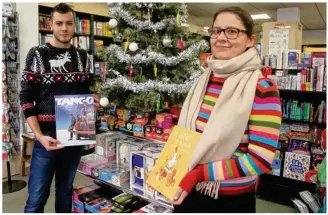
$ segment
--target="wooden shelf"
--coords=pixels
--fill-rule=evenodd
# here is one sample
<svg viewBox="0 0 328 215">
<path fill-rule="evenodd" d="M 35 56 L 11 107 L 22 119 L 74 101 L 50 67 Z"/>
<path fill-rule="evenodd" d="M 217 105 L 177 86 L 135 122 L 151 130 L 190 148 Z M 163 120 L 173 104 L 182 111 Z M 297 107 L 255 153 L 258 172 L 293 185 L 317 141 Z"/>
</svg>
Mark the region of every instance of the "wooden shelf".
<svg viewBox="0 0 328 215">
<path fill-rule="evenodd" d="M 107 36 L 94 35 L 94 38 L 97 39 L 113 39 L 113 37 Z"/>
<path fill-rule="evenodd" d="M 310 94 L 325 95 L 326 93 L 326 91 L 307 91 L 297 90 L 283 89 L 279 89 L 280 92 L 285 93 L 293 93 L 309 95 Z"/>
<path fill-rule="evenodd" d="M 54 32 L 52 30 L 44 29 L 40 29 L 39 32 L 42 33 L 52 34 Z M 89 37 L 92 35 L 88 34 L 74 33 L 74 36 L 85 36 Z"/>
<path fill-rule="evenodd" d="M 283 123 L 284 122 L 291 123 L 301 123 L 306 124 L 315 125 L 322 128 L 322 127 L 326 127 L 326 123 L 312 122 L 301 120 L 296 120 L 284 118 L 282 118 Z"/>
</svg>

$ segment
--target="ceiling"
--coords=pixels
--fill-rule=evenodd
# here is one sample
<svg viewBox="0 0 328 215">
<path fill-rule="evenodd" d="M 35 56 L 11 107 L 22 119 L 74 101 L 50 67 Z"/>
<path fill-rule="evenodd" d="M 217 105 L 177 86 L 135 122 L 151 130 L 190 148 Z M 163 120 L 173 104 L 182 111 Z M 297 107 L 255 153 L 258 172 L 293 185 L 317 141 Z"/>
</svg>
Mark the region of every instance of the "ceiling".
<svg viewBox="0 0 328 215">
<path fill-rule="evenodd" d="M 260 32 L 262 23 L 266 22 L 270 22 L 277 21 L 277 8 L 300 7 L 300 21 L 303 25 L 303 30 L 326 30 L 326 3 L 283 3 L 187 3 L 189 15 L 188 20 L 188 24 L 203 27 L 212 25 L 212 20 L 215 13 L 220 7 L 233 6 L 237 6 L 241 7 L 245 9 L 251 14 L 258 14 L 265 13 L 271 17 L 271 19 L 263 20 L 255 20 L 256 28 L 255 27 L 256 32 Z"/>
</svg>

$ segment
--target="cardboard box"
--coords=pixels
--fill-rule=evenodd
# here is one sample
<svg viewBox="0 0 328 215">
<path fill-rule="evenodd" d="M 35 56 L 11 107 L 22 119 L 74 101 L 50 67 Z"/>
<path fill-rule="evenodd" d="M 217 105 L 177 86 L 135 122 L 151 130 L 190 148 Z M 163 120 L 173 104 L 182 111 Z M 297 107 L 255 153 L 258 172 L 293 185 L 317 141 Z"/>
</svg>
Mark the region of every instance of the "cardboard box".
<svg viewBox="0 0 328 215">
<path fill-rule="evenodd" d="M 97 178 L 99 178 L 100 170 L 102 169 L 106 169 L 110 168 L 112 169 L 117 168 L 117 164 L 116 159 L 115 161 L 111 161 L 108 163 L 97 166 L 92 169 L 92 175 L 90 176 Z"/>
<path fill-rule="evenodd" d="M 161 151 L 161 148 L 157 147 L 148 147 L 150 148 L 145 148 L 141 151 L 131 151 L 130 164 L 130 189 L 135 192 L 141 195 L 145 196 L 149 198 L 155 198 L 155 190 L 154 190 L 148 186 L 146 182 L 149 174 L 152 170 L 154 166 L 156 161 L 158 158 Z"/>
<path fill-rule="evenodd" d="M 102 197 L 97 199 L 96 199 L 89 202 L 85 203 L 85 210 L 90 213 L 110 213 L 112 210 L 113 205 L 112 204 L 110 201 Z"/>
<path fill-rule="evenodd" d="M 98 134 L 96 137 L 96 142 L 95 153 L 103 157 L 109 158 L 108 159 L 109 161 L 116 160 L 116 142 L 119 138 L 119 137 L 116 133 L 112 132 L 105 132 L 107 133 Z"/>
<path fill-rule="evenodd" d="M 108 163 L 108 159 L 96 154 L 90 154 L 82 157 L 78 166 L 78 170 L 79 170 L 84 173 L 91 176 L 92 174 L 92 169 L 100 165 Z"/>
<path fill-rule="evenodd" d="M 118 168 L 110 168 L 100 169 L 99 174 L 99 179 L 113 184 L 118 186 L 122 186 L 125 183 L 129 181 L 130 177 L 130 173 L 129 169 L 126 169 L 122 167 Z"/>
<path fill-rule="evenodd" d="M 144 145 L 144 144 L 148 143 L 152 142 L 151 141 L 139 138 L 126 135 L 120 134 L 120 137 L 118 141 L 117 142 L 117 151 L 116 156 L 117 154 L 116 162 L 117 160 L 117 166 L 123 166 L 129 168 L 130 166 L 130 151 L 132 150 L 136 150 Z"/>
<path fill-rule="evenodd" d="M 155 203 L 151 203 L 147 205 L 134 212 L 135 213 L 172 213 L 172 210 L 162 206 Z"/>
</svg>

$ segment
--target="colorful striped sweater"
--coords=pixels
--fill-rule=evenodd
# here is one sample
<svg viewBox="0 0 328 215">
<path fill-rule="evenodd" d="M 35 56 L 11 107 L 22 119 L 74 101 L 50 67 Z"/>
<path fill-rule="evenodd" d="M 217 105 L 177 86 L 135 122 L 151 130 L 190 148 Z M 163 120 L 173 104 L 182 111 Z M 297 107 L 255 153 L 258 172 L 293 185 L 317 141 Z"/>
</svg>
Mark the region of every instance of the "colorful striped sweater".
<svg viewBox="0 0 328 215">
<path fill-rule="evenodd" d="M 219 195 L 236 195 L 254 190 L 258 175 L 269 171 L 272 163 L 278 142 L 281 120 L 281 108 L 279 94 L 276 84 L 269 79 L 265 78 L 261 78 L 258 82 L 251 114 L 243 136 L 239 145 L 231 159 L 213 162 L 198 166 L 187 174 L 180 183 L 180 187 L 189 193 L 199 181 L 220 181 Z M 212 74 L 202 103 L 200 111 L 196 120 L 196 131 L 202 132 L 209 118 L 215 104 L 219 98 L 225 79 L 216 77 Z"/>
</svg>

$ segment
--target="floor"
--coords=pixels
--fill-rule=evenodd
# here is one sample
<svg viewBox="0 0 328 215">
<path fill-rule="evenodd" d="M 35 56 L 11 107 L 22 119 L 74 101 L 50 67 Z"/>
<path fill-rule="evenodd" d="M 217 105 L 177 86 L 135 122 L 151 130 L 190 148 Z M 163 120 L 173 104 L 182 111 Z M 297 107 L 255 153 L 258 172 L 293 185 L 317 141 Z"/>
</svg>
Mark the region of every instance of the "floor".
<svg viewBox="0 0 328 215">
<path fill-rule="evenodd" d="M 9 194 L 3 194 L 2 199 L 3 203 L 2 204 L 3 213 L 21 213 L 24 211 L 24 207 L 27 199 L 28 194 L 27 187 L 17 192 Z M 286 206 L 258 199 L 257 198 L 257 213 L 295 213 L 294 209 Z M 54 203 L 55 199 L 54 192 L 54 182 L 51 187 L 51 193 L 45 208 L 44 213 L 54 213 Z M 93 180 L 79 173 L 77 173 L 75 178 L 74 185 L 81 185 L 86 184 L 91 182 Z M 13 176 L 12 179 L 28 181 L 28 176 L 23 177 L 19 176 Z M 3 181 L 7 181 L 4 178 Z"/>
</svg>

